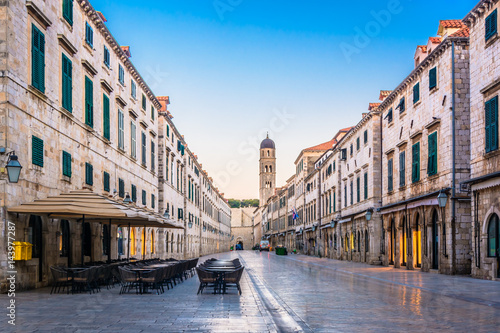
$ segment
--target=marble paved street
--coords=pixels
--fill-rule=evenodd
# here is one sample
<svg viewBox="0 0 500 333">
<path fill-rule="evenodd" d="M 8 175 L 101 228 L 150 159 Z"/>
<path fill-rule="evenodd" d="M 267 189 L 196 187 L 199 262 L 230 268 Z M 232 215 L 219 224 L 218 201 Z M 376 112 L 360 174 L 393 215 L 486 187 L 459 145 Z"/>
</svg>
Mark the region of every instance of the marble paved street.
<svg viewBox="0 0 500 333">
<path fill-rule="evenodd" d="M 49 289 L 21 292 L 16 294 L 17 312 L 16 326 L 14 330 L 3 317 L 0 323 L 0 332 L 241 332 L 291 332 L 295 331 L 316 332 L 419 332 L 423 331 L 488 332 L 498 332 L 500 325 L 500 283 L 463 277 L 447 276 L 323 259 L 299 255 L 277 256 L 273 253 L 245 251 L 240 251 L 209 256 L 219 258 L 239 258 L 246 267 L 242 282 L 242 296 L 232 292 L 228 295 L 196 294 L 198 283 L 197 277 L 191 278 L 161 295 L 118 295 L 119 287 L 92 295 L 87 294 L 69 295 L 63 294 L 49 295 Z M 2 309 L 7 297 L 0 294 Z"/>
</svg>

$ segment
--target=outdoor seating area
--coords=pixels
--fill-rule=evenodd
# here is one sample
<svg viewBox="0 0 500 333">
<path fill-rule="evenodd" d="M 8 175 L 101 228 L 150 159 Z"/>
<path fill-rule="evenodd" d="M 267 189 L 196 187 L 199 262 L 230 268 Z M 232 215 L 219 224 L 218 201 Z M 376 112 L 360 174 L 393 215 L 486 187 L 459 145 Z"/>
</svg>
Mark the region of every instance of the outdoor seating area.
<svg viewBox="0 0 500 333">
<path fill-rule="evenodd" d="M 196 268 L 200 284 L 197 294 L 202 293 L 205 288 L 213 288 L 213 294 L 226 294 L 229 287 L 230 288 L 235 287 L 241 296 L 240 282 L 244 268 L 238 259 L 228 260 L 220 260 L 212 258 L 201 264 Z"/>
<path fill-rule="evenodd" d="M 164 287 L 166 286 L 168 290 L 189 277 L 194 276 L 196 266 L 198 262 L 198 258 L 187 260 L 181 260 L 169 259 L 165 260 L 153 259 L 137 261 L 133 260 L 116 260 L 108 264 L 100 262 L 88 263 L 79 267 L 50 267 L 53 278 L 53 282 L 50 294 L 57 293 L 66 291 L 69 294 L 88 292 L 92 294 L 100 291 L 101 287 L 111 288 L 117 283 L 121 285 L 120 294 L 127 293 L 133 291 L 137 294 L 151 293 L 153 289 L 158 295 L 165 291 Z"/>
</svg>

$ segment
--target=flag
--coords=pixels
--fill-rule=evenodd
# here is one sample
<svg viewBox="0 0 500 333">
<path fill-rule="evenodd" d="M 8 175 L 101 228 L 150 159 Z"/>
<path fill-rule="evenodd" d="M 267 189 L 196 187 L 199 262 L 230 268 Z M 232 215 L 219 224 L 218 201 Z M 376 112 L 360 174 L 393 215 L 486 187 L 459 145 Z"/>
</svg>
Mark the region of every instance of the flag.
<svg viewBox="0 0 500 333">
<path fill-rule="evenodd" d="M 293 220 L 294 220 L 298 219 L 298 215 L 296 210 L 294 206 L 292 209 L 292 216 Z"/>
</svg>

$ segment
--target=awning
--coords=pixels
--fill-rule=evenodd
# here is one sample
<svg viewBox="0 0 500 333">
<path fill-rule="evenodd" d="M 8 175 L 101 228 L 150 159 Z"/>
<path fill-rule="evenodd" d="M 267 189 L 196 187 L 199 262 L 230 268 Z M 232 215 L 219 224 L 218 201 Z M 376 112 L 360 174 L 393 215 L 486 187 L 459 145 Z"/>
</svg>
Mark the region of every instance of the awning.
<svg viewBox="0 0 500 333">
<path fill-rule="evenodd" d="M 351 222 L 351 218 L 344 218 L 346 219 L 342 219 L 337 222 L 338 223 L 340 224 L 341 223 Z"/>
<path fill-rule="evenodd" d="M 366 218 L 366 210 L 365 212 L 358 214 L 354 216 L 354 219 L 365 218 Z"/>
<path fill-rule="evenodd" d="M 326 225 L 325 225 L 321 227 L 320 226 L 320 230 L 326 229 L 332 227 L 330 226 L 332 225 L 328 224 Z"/>
</svg>

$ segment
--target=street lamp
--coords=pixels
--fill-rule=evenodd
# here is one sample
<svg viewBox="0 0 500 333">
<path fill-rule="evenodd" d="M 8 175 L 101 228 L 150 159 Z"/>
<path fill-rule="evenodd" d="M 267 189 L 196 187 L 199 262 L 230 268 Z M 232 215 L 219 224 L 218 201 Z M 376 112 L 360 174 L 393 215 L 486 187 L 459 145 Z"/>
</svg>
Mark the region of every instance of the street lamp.
<svg viewBox="0 0 500 333">
<path fill-rule="evenodd" d="M 164 218 L 169 219 L 170 217 L 168 210 L 165 210 L 165 211 L 163 215 Z"/>
<path fill-rule="evenodd" d="M 439 207 L 440 207 L 442 211 L 442 215 L 443 245 L 443 253 L 445 257 L 447 257 L 446 248 L 446 233 L 445 216 L 444 218 L 445 212 L 445 207 L 447 203 L 448 197 L 443 191 L 440 191 L 440 192 L 437 198 Z"/>
<path fill-rule="evenodd" d="M 332 219 L 331 224 L 330 222 L 330 227 L 332 228 L 336 228 L 335 227 L 336 222 Z"/>
<path fill-rule="evenodd" d="M 125 197 L 123 201 L 125 204 L 129 204 L 133 202 L 132 201 L 129 193 L 127 192 Z"/>
<path fill-rule="evenodd" d="M 442 208 L 443 208 L 447 205 L 448 196 L 442 191 L 441 190 L 437 198 L 439 207 Z"/>
<path fill-rule="evenodd" d="M 372 217 L 373 211 L 371 208 L 366 211 L 366 215 L 365 216 L 367 221 L 370 221 Z"/>
<path fill-rule="evenodd" d="M 9 153 L 9 155 L 8 160 L 6 166 L 8 177 L 10 183 L 17 183 L 19 179 L 20 174 L 22 167 L 18 160 L 18 158 L 16 154 L 15 156 L 15 151 L 13 151 Z"/>
</svg>

